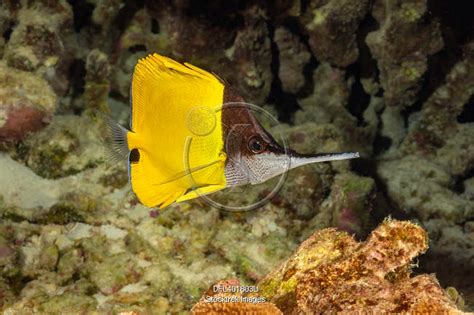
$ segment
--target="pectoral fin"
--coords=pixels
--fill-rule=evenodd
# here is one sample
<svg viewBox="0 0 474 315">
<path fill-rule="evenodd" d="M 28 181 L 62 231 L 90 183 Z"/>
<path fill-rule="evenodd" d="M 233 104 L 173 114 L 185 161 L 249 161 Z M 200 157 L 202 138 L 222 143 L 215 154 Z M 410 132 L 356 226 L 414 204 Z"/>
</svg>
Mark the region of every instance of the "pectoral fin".
<svg viewBox="0 0 474 315">
<path fill-rule="evenodd" d="M 176 200 L 178 202 L 184 201 L 192 199 L 221 190 L 225 188 L 225 186 L 221 185 L 208 185 L 210 186 L 206 186 L 191 190 L 187 192 Z"/>
</svg>

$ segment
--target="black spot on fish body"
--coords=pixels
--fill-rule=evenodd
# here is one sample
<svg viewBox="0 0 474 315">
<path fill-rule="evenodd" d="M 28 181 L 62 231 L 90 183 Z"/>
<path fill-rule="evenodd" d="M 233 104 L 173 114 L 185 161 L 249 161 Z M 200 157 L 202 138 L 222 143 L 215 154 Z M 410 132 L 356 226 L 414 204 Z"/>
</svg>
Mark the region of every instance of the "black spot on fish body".
<svg viewBox="0 0 474 315">
<path fill-rule="evenodd" d="M 140 154 L 138 149 L 132 149 L 129 155 L 129 163 L 130 163 L 134 164 L 139 162 L 140 158 Z"/>
</svg>

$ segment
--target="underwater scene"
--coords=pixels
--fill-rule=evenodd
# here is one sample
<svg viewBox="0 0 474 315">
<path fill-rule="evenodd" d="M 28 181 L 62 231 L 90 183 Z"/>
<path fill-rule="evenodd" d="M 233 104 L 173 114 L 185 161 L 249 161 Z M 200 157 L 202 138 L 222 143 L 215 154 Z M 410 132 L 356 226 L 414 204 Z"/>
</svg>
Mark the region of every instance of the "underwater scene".
<svg viewBox="0 0 474 315">
<path fill-rule="evenodd" d="M 215 0 L 0 0 L 0 311 L 4 314 L 215 314 L 474 313 L 474 17 L 467 1 L 419 0 Z"/>
</svg>

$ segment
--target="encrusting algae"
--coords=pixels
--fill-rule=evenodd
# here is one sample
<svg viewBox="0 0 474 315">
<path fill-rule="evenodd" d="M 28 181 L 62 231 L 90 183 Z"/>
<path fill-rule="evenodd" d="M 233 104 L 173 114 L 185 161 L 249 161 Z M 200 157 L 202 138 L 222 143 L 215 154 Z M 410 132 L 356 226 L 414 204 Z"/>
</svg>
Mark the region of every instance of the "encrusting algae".
<svg viewBox="0 0 474 315">
<path fill-rule="evenodd" d="M 426 232 L 420 227 L 407 221 L 386 220 L 372 232 L 365 242 L 357 242 L 345 232 L 340 232 L 333 228 L 325 229 L 316 232 L 303 242 L 293 255 L 285 262 L 258 282 L 258 292 L 245 295 L 226 293 L 213 294 L 215 286 L 239 286 L 239 281 L 231 280 L 219 282 L 211 287 L 193 308 L 194 314 L 203 314 L 207 312 L 231 312 L 244 314 L 247 310 L 257 314 L 316 314 L 341 312 L 366 313 L 446 313 L 459 314 L 463 313 L 451 299 L 453 295 L 443 290 L 434 276 L 424 274 L 411 277 L 412 262 L 414 258 L 428 249 L 428 238 Z M 261 302 L 250 306 L 237 303 L 221 302 L 209 302 L 212 296 L 226 297 L 229 299 L 244 296 L 259 298 Z"/>
</svg>

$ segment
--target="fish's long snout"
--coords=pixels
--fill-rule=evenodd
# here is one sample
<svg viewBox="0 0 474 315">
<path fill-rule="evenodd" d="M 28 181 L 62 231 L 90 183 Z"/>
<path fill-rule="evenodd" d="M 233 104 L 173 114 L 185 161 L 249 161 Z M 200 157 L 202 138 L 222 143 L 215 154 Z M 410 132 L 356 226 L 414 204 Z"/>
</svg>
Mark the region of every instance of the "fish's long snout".
<svg viewBox="0 0 474 315">
<path fill-rule="evenodd" d="M 301 166 L 314 163 L 323 162 L 342 160 L 357 158 L 361 157 L 358 152 L 329 153 L 317 154 L 301 154 L 294 152 L 289 152 L 290 162 L 290 169 L 296 168 Z"/>
</svg>

